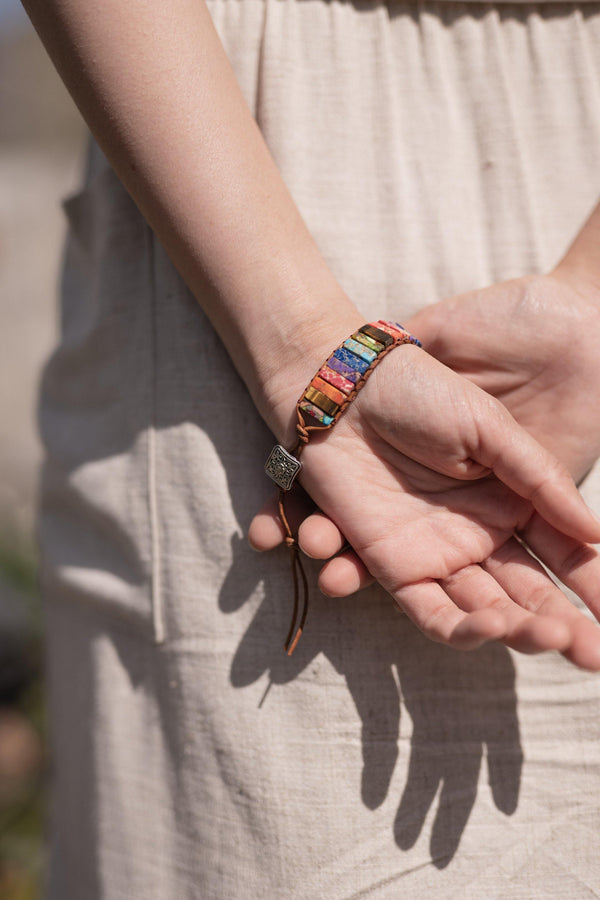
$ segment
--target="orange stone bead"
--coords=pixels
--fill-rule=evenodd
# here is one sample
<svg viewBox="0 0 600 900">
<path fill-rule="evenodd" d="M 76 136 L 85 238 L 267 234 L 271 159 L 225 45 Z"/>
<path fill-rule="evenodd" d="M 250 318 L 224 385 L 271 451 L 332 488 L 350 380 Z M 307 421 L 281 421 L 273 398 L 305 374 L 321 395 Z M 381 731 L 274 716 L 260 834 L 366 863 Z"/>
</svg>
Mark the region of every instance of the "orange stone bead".
<svg viewBox="0 0 600 900">
<path fill-rule="evenodd" d="M 346 399 L 345 395 L 331 384 L 318 376 L 316 376 L 312 379 L 311 385 L 335 403 L 341 405 Z"/>
</svg>

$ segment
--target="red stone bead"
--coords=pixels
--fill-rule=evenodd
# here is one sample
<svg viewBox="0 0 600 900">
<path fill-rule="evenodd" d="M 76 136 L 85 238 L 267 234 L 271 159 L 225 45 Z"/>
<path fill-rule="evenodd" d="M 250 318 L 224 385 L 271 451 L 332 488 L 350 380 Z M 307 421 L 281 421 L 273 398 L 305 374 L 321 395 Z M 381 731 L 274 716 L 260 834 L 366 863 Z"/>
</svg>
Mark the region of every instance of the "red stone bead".
<svg viewBox="0 0 600 900">
<path fill-rule="evenodd" d="M 339 373 L 332 370 L 325 364 L 318 373 L 318 377 L 329 383 L 345 394 L 349 394 L 355 387 L 354 383 Z"/>
</svg>

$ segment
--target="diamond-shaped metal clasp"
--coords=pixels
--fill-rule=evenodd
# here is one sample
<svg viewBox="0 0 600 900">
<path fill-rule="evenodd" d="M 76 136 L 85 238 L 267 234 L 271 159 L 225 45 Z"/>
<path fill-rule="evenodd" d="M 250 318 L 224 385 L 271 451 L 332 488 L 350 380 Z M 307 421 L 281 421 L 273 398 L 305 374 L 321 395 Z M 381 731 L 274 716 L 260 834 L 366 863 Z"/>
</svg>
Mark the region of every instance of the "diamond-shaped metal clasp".
<svg viewBox="0 0 600 900">
<path fill-rule="evenodd" d="M 279 487 L 285 491 L 289 491 L 295 479 L 302 467 L 302 463 L 280 445 L 275 445 L 270 454 L 265 466 L 265 471 L 269 476 Z"/>
</svg>

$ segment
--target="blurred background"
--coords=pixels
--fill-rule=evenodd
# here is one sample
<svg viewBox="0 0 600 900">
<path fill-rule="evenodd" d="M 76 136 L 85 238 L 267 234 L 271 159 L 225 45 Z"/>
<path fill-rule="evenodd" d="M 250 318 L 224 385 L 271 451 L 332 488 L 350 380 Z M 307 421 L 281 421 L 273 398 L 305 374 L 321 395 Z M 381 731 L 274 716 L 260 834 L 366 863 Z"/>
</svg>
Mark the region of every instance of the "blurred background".
<svg viewBox="0 0 600 900">
<path fill-rule="evenodd" d="M 59 201 L 76 188 L 83 165 L 85 134 L 83 123 L 17 0 L 0 0 L 0 896 L 1 900 L 32 900 L 39 897 L 44 867 L 44 826 L 51 765 L 46 748 L 47 730 L 44 713 L 41 607 L 36 578 L 35 516 L 37 478 L 41 452 L 36 426 L 36 393 L 40 372 L 56 337 L 58 283 L 65 221 Z"/>
</svg>

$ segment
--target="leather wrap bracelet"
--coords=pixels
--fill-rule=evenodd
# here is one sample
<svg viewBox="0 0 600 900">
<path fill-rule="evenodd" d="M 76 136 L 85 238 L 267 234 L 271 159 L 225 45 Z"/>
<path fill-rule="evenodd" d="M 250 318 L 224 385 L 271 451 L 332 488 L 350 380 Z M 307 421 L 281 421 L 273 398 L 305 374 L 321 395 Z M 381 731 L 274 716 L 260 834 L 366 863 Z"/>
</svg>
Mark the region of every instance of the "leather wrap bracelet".
<svg viewBox="0 0 600 900">
<path fill-rule="evenodd" d="M 278 444 L 272 450 L 265 465 L 265 471 L 279 487 L 279 513 L 286 532 L 285 543 L 290 548 L 294 591 L 294 601 L 292 619 L 284 647 L 289 656 L 293 653 L 304 628 L 308 610 L 308 584 L 299 553 L 298 543 L 291 530 L 284 508 L 284 496 L 291 488 L 302 467 L 299 457 L 312 432 L 327 430 L 333 426 L 364 385 L 375 368 L 389 352 L 402 344 L 411 343 L 421 347 L 420 342 L 397 323 L 380 320 L 362 326 L 336 349 L 321 367 L 303 393 L 296 405 L 297 421 L 296 428 L 298 440 L 290 452 Z M 299 606 L 298 571 L 303 582 L 303 607 L 297 629 Z"/>
</svg>

